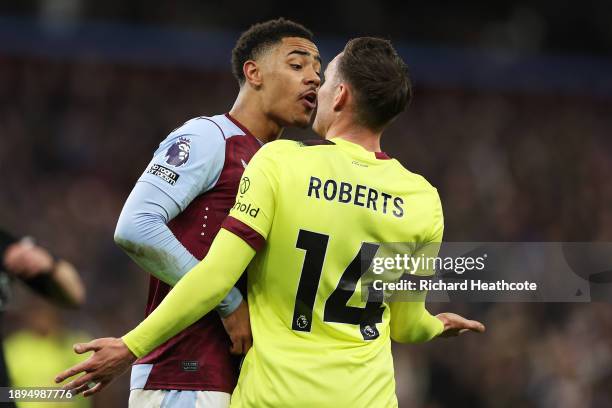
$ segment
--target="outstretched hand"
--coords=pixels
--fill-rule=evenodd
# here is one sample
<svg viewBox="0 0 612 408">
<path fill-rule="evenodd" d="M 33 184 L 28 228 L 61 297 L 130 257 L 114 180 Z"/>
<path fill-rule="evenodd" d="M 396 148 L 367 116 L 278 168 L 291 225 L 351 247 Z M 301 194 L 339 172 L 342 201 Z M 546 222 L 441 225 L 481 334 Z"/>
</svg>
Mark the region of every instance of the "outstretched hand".
<svg viewBox="0 0 612 408">
<path fill-rule="evenodd" d="M 469 320 L 461 316 L 454 313 L 441 313 L 435 316 L 444 323 L 444 330 L 438 337 L 454 337 L 469 331 L 480 333 L 485 332 L 485 326 L 480 322 L 473 320 Z"/>
<path fill-rule="evenodd" d="M 100 338 L 87 343 L 74 344 L 74 350 L 77 354 L 81 354 L 91 351 L 95 352 L 88 359 L 72 367 L 57 375 L 55 379 L 55 383 L 61 383 L 66 379 L 74 376 L 80 373 L 84 374 L 68 383 L 63 386 L 63 390 L 70 390 L 74 394 L 78 394 L 82 392 L 85 397 L 95 394 L 100 391 L 130 366 L 137 359 L 120 338 Z"/>
</svg>

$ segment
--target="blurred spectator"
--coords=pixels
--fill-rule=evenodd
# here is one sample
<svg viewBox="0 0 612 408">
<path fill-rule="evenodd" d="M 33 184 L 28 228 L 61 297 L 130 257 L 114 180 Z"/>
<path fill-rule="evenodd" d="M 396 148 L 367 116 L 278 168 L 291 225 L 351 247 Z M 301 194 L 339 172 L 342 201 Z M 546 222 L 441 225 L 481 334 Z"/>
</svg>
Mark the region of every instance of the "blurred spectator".
<svg viewBox="0 0 612 408">
<path fill-rule="evenodd" d="M 0 313 L 4 310 L 9 298 L 11 280 L 18 279 L 42 296 L 59 305 L 73 307 L 82 305 L 85 297 L 85 291 L 76 269 L 69 263 L 61 259 L 57 260 L 45 249 L 34 244 L 31 238 L 18 239 L 4 231 L 0 230 L 0 258 L 2 262 L 0 266 Z M 25 370 L 37 370 L 44 371 L 43 359 L 34 365 L 31 359 L 25 368 L 27 358 L 43 349 L 39 348 L 31 352 L 16 349 L 28 340 L 25 333 L 18 339 L 6 344 L 8 353 L 6 356 L 9 367 L 8 378 L 4 352 L 0 352 L 0 380 L 2 386 L 16 385 L 15 379 L 23 381 L 29 378 L 22 375 Z M 43 383 L 32 382 L 37 378 L 29 377 L 33 381 L 28 384 L 34 386 L 53 385 L 50 380 Z M 44 322 L 40 318 L 45 316 L 43 308 L 38 316 L 37 322 Z M 54 362 L 52 354 L 46 362 Z M 6 402 L 7 407 L 14 405 Z M 10 368 L 17 371 L 11 373 Z M 1 326 L 0 320 L 0 330 L 4 330 Z M 16 378 L 13 374 L 19 374 Z M 53 324 L 51 319 L 48 323 Z M 22 381 L 21 386 L 25 386 Z"/>
</svg>

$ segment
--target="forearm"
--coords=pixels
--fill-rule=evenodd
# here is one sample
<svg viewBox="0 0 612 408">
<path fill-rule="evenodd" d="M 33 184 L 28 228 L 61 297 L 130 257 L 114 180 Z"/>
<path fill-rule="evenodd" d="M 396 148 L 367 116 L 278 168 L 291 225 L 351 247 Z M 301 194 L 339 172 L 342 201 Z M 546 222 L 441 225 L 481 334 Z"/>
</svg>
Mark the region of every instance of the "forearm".
<svg viewBox="0 0 612 408">
<path fill-rule="evenodd" d="M 85 300 L 86 291 L 82 281 L 75 267 L 70 263 L 61 259 L 56 262 L 52 274 L 52 278 L 57 288 L 57 300 L 67 306 L 76 307 L 81 306 Z"/>
<path fill-rule="evenodd" d="M 173 286 L 191 269 L 198 264 L 198 260 L 179 242 L 165 224 L 153 222 L 147 228 L 147 232 L 136 231 L 132 234 L 127 234 L 119 231 L 115 236 L 115 242 L 134 262 L 144 270 L 169 285 Z"/>
<path fill-rule="evenodd" d="M 441 320 L 429 313 L 425 307 L 425 300 L 413 300 L 415 301 L 397 302 L 390 303 L 392 316 L 390 324 L 391 332 L 391 338 L 395 341 L 402 343 L 420 343 L 428 341 L 436 337 L 442 333 L 444 329 L 444 325 Z"/>
<path fill-rule="evenodd" d="M 73 265 L 66 261 L 62 260 L 58 260 L 54 264 L 51 270 L 48 270 L 23 280 L 32 290 L 61 306 L 70 307 L 79 307 L 84 303 L 85 297 L 85 289 L 80 277 Z"/>
<path fill-rule="evenodd" d="M 115 241 L 141 268 L 169 285 L 174 286 L 186 272 L 193 268 L 199 261 L 178 241 L 166 224 L 180 212 L 179 207 L 166 195 L 155 187 L 146 183 L 138 183 L 128 198 L 120 215 L 115 232 Z"/>
<path fill-rule="evenodd" d="M 254 250 L 240 238 L 226 230 L 222 229 L 215 239 L 205 259 L 183 277 L 170 292 L 159 306 L 142 322 L 133 330 L 123 336 L 123 340 L 131 351 L 138 357 L 144 356 L 156 347 L 192 324 L 214 308 L 230 290 L 243 272 L 255 254 Z"/>
<path fill-rule="evenodd" d="M 173 286 L 189 271 L 198 264 L 198 260 L 182 245 L 168 227 L 166 223 L 179 214 L 180 208 L 170 197 L 156 187 L 144 182 L 137 183 L 125 204 L 118 221 L 115 233 L 115 242 L 144 270 L 167 284 Z M 216 309 L 222 317 L 229 315 L 236 309 L 242 300 L 242 296 L 238 290 L 233 288 L 223 300 L 217 305 Z"/>
</svg>

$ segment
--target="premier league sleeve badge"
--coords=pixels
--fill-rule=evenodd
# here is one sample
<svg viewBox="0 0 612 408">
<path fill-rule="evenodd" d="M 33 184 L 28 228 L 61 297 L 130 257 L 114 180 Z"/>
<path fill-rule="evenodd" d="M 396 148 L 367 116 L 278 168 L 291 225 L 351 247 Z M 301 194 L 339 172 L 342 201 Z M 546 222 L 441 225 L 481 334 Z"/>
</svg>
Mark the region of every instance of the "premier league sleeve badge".
<svg viewBox="0 0 612 408">
<path fill-rule="evenodd" d="M 175 167 L 180 167 L 188 161 L 189 157 L 190 150 L 191 144 L 191 139 L 184 137 L 179 137 L 179 139 L 173 144 L 168 149 L 165 156 L 166 158 L 166 163 Z"/>
</svg>

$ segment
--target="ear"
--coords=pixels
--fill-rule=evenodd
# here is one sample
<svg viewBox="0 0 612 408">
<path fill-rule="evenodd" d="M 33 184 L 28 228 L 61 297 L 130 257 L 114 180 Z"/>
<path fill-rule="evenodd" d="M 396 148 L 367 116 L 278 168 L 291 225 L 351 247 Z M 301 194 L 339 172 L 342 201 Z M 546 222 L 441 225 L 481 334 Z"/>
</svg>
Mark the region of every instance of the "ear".
<svg viewBox="0 0 612 408">
<path fill-rule="evenodd" d="M 335 97 L 334 95 L 333 107 L 332 105 L 334 111 L 339 111 L 344 109 L 349 99 L 349 89 L 344 83 L 340 83 L 336 88 Z"/>
<path fill-rule="evenodd" d="M 261 86 L 263 81 L 261 72 L 256 62 L 252 60 L 249 60 L 244 63 L 243 68 L 243 72 L 245 79 L 245 81 L 256 87 Z"/>
</svg>

